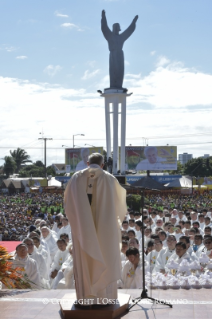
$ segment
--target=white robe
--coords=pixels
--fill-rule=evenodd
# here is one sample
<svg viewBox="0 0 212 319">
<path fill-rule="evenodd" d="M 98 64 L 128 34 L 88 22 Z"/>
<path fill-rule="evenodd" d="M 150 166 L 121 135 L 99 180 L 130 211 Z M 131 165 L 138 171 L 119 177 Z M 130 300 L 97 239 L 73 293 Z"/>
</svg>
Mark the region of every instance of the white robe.
<svg viewBox="0 0 212 319">
<path fill-rule="evenodd" d="M 69 256 L 68 258 L 63 264 L 61 269 L 63 270 L 64 278 L 60 280 L 59 284 L 57 285 L 57 289 L 75 289 L 74 273 L 73 270 L 73 260 L 72 256 Z"/>
<path fill-rule="evenodd" d="M 154 268 L 156 263 L 157 257 L 159 253 L 160 252 L 155 251 L 157 250 L 152 250 L 151 253 L 150 251 L 146 257 L 147 262 L 148 261 L 150 267 L 150 271 L 153 271 Z"/>
<path fill-rule="evenodd" d="M 13 268 L 19 267 L 24 269 L 20 272 L 24 275 L 26 274 L 27 276 L 32 289 L 41 289 L 41 282 L 37 264 L 35 260 L 34 260 L 28 256 L 25 258 L 24 259 L 19 257 L 16 255 L 15 255 L 12 260 L 13 264 Z"/>
<path fill-rule="evenodd" d="M 69 236 L 69 242 L 72 238 L 71 237 L 71 228 L 69 224 L 67 226 L 63 226 L 59 231 L 57 234 L 58 234 L 58 240 L 60 237 L 60 235 L 65 233 L 66 234 Z"/>
<path fill-rule="evenodd" d="M 59 271 L 61 268 L 63 264 L 69 256 L 69 251 L 67 249 L 64 251 L 62 251 L 58 249 L 58 250 L 55 255 L 54 258 L 52 266 L 51 265 L 51 270 L 55 270 L 55 269 Z"/>
<path fill-rule="evenodd" d="M 47 289 L 50 288 L 49 282 L 49 278 L 47 266 L 46 262 L 44 258 L 41 253 L 39 253 L 36 247 L 34 247 L 34 251 L 28 256 L 37 262 L 38 269 L 40 276 L 41 283 L 42 287 Z"/>
<path fill-rule="evenodd" d="M 153 270 L 153 273 L 158 272 L 160 272 L 161 269 L 165 269 L 165 266 L 169 258 L 175 251 L 175 250 L 170 251 L 168 247 L 166 248 L 161 250 L 158 255 L 157 258 L 155 266 Z"/>
<path fill-rule="evenodd" d="M 49 271 L 52 261 L 51 263 L 51 259 L 49 250 L 47 251 L 41 243 L 38 248 L 37 249 L 37 250 L 43 257 L 46 263 L 47 269 Z"/>
<path fill-rule="evenodd" d="M 127 261 L 124 266 L 122 272 L 122 280 L 123 286 L 120 288 L 127 289 L 141 289 L 142 287 L 143 280 L 142 279 L 142 264 L 140 261 L 136 269 L 134 269 L 134 265 L 129 261 Z"/>
<path fill-rule="evenodd" d="M 168 272 L 171 270 L 168 267 L 168 266 L 173 259 L 176 263 L 180 264 L 185 258 L 190 264 L 193 261 L 189 253 L 186 251 L 184 255 L 180 257 L 175 253 L 173 254 L 172 255 L 169 259 L 165 267 L 166 272 Z M 186 274 L 188 275 L 191 273 L 189 272 Z"/>
<path fill-rule="evenodd" d="M 126 191 L 119 184 L 117 180 L 114 176 L 103 170 L 97 165 L 93 164 L 88 168 L 73 175 L 66 188 L 65 195 L 65 212 L 70 222 L 72 231 L 73 249 L 74 272 L 77 296 L 77 299 L 95 298 L 104 298 L 117 299 L 117 291 L 116 284 L 117 280 L 121 278 L 121 265 L 119 244 L 121 240 L 120 231 L 120 227 L 127 211 L 126 202 Z M 87 194 L 88 192 L 88 183 L 91 178 L 93 181 L 92 205 L 90 205 Z"/>
<path fill-rule="evenodd" d="M 48 247 L 48 248 L 50 252 L 51 260 L 53 261 L 56 251 L 57 253 L 58 248 L 55 238 L 53 237 L 50 229 L 49 228 L 49 233 L 47 237 L 45 238 L 43 238 Z"/>
</svg>

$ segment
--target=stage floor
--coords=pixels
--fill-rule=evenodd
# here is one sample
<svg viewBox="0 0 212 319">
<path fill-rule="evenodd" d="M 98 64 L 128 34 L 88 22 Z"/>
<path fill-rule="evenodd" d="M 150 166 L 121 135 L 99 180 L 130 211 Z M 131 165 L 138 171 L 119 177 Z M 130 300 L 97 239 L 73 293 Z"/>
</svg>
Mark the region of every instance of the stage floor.
<svg viewBox="0 0 212 319">
<path fill-rule="evenodd" d="M 173 319 L 177 318 L 186 319 L 194 318 L 198 319 L 203 318 L 211 318 L 212 310 L 212 289 L 191 289 L 187 290 L 183 289 L 153 290 L 149 295 L 155 298 L 170 301 L 174 303 L 172 308 L 158 304 L 147 303 L 144 299 L 141 304 L 137 305 L 120 318 L 132 319 L 143 318 L 151 319 L 155 318 L 160 319 Z M 0 290 L 0 318 L 5 319 L 44 319 L 48 318 L 53 319 L 62 319 L 60 309 L 59 302 L 66 293 L 74 293 L 74 290 L 56 290 L 26 291 L 20 290 L 12 291 Z M 127 293 L 136 298 L 140 292 L 139 290 L 128 290 L 124 289 L 118 291 L 121 293 Z"/>
</svg>

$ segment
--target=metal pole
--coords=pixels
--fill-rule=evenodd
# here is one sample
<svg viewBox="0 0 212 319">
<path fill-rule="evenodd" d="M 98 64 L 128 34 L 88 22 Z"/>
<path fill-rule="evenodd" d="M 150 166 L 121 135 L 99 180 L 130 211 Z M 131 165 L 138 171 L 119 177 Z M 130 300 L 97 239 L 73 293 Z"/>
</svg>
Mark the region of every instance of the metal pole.
<svg viewBox="0 0 212 319">
<path fill-rule="evenodd" d="M 117 174 L 118 166 L 119 168 L 118 157 L 118 150 L 119 152 L 118 145 L 118 101 L 116 98 L 113 103 L 113 174 Z"/>
<path fill-rule="evenodd" d="M 44 138 L 44 158 L 45 172 L 45 177 L 47 177 L 47 173 L 46 162 L 46 142 L 47 138 Z"/>
<path fill-rule="evenodd" d="M 122 96 L 121 111 L 121 174 L 125 175 L 125 152 L 126 134 L 126 94 L 123 98 Z"/>
</svg>

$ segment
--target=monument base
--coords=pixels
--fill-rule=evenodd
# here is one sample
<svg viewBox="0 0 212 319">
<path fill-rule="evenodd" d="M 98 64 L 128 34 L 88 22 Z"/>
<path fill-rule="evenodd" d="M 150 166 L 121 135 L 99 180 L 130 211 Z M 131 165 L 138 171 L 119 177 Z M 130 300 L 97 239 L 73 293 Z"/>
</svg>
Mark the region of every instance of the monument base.
<svg viewBox="0 0 212 319">
<path fill-rule="evenodd" d="M 80 307 L 74 303 L 76 303 L 76 295 L 72 293 L 73 294 L 65 294 L 60 303 L 61 313 L 62 311 L 63 317 L 65 319 L 83 319 L 88 318 L 97 319 L 101 318 L 102 319 L 113 319 L 126 313 L 128 308 L 130 298 L 130 294 L 122 294 L 118 293 L 118 299 L 117 299 L 115 304 L 109 304 L 106 306 L 97 305 L 83 306 Z"/>
<path fill-rule="evenodd" d="M 104 88 L 104 93 L 107 94 L 122 93 L 127 93 L 128 89 L 124 88 L 106 88 L 105 90 Z"/>
</svg>

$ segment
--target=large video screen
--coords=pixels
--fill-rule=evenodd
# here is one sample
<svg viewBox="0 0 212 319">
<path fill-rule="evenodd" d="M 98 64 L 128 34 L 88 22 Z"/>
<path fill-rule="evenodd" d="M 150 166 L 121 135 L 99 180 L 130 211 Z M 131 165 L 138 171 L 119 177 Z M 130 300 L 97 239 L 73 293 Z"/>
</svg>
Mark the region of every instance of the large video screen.
<svg viewBox="0 0 212 319">
<path fill-rule="evenodd" d="M 98 153 L 103 154 L 103 147 L 91 147 L 89 148 L 69 148 L 65 149 L 65 162 L 66 166 L 69 166 L 70 172 L 75 172 L 87 168 L 87 166 L 88 156 L 93 153 Z"/>
<path fill-rule="evenodd" d="M 177 170 L 177 146 L 126 146 L 125 149 L 125 169 L 128 170 L 144 171 L 149 170 L 153 171 L 168 170 Z"/>
</svg>

